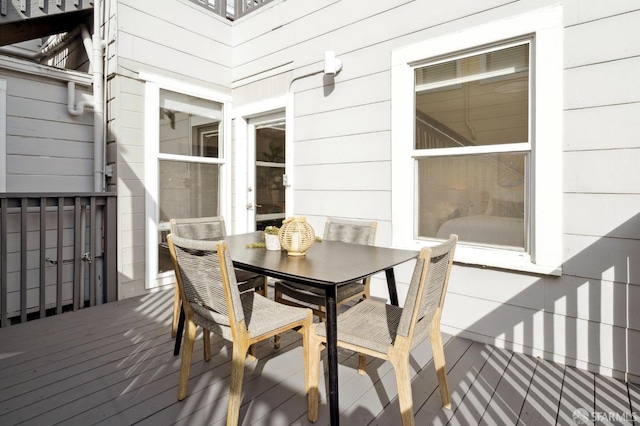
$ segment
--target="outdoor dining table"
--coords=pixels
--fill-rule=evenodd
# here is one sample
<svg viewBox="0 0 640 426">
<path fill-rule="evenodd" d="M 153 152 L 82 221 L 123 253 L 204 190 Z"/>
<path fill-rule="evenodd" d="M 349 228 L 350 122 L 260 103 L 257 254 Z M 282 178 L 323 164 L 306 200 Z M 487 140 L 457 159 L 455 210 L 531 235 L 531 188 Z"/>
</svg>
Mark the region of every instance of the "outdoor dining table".
<svg viewBox="0 0 640 426">
<path fill-rule="evenodd" d="M 263 248 L 249 248 L 250 243 L 262 242 L 262 232 L 258 232 L 228 236 L 224 238 L 227 243 L 234 267 L 278 279 L 304 284 L 324 291 L 325 297 L 327 340 L 327 351 L 329 382 L 328 395 L 331 425 L 339 425 L 337 338 L 337 294 L 339 286 L 385 271 L 390 301 L 394 305 L 398 306 L 394 267 L 417 257 L 419 252 L 415 251 L 329 241 L 315 242 L 304 256 L 289 256 L 283 251 L 270 251 Z M 180 338 L 182 327 L 179 327 L 177 345 Z"/>
</svg>

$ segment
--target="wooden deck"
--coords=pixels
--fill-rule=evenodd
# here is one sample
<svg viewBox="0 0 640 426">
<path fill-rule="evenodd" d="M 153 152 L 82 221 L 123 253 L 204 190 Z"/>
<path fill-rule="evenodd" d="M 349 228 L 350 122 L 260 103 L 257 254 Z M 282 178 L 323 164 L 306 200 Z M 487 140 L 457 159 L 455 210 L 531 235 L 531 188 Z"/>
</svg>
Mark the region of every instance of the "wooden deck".
<svg viewBox="0 0 640 426">
<path fill-rule="evenodd" d="M 202 341 L 198 339 L 191 372 L 189 396 L 180 403 L 176 398 L 180 357 L 172 356 L 173 342 L 169 335 L 172 292 L 163 291 L 151 295 L 98 306 L 0 329 L 0 425 L 131 425 L 223 425 L 225 421 L 229 374 L 229 344 L 214 337 L 212 341 L 214 355 L 208 364 L 202 361 Z M 640 386 L 631 384 L 460 338 L 444 336 L 449 381 L 453 400 L 452 410 L 442 410 L 428 344 L 420 345 L 413 353 L 412 366 L 414 370 L 413 389 L 416 424 L 486 425 L 574 425 L 573 412 L 580 408 L 601 418 L 596 424 L 627 424 L 640 424 Z M 283 335 L 281 348 L 276 351 L 266 342 L 258 348 L 259 361 L 246 364 L 240 419 L 243 425 L 307 425 L 306 397 L 303 392 L 302 353 L 299 334 L 293 332 Z M 357 375 L 357 355 L 340 351 L 340 393 L 341 425 L 398 425 L 400 420 L 393 371 L 388 363 L 370 358 L 366 376 Z M 323 397 L 318 425 L 328 425 L 328 408 Z"/>
</svg>

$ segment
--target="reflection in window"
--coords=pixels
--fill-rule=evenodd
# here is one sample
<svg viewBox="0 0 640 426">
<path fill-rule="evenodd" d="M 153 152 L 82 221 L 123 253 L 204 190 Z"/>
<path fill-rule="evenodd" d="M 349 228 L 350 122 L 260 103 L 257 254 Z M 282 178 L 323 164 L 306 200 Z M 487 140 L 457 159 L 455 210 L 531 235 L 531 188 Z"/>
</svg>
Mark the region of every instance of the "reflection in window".
<svg viewBox="0 0 640 426">
<path fill-rule="evenodd" d="M 158 201 L 159 211 L 159 272 L 173 270 L 165 243 L 168 232 L 168 223 L 171 218 L 193 218 L 219 215 L 219 189 L 220 169 L 223 163 L 221 146 L 220 125 L 222 118 L 222 105 L 215 102 L 186 95 L 162 90 L 160 94 L 159 125 L 158 183 L 159 193 Z"/>
<path fill-rule="evenodd" d="M 415 69 L 415 142 L 416 174 L 418 193 L 417 236 L 424 238 L 447 238 L 450 233 L 455 233 L 466 243 L 506 247 L 521 251 L 527 248 L 528 160 L 530 151 L 529 134 L 530 121 L 529 98 L 529 43 L 522 43 L 463 56 L 421 67 Z"/>
<path fill-rule="evenodd" d="M 285 187 L 283 183 L 283 176 L 285 169 L 285 139 L 286 131 L 284 122 L 264 124 L 256 127 L 256 229 L 261 230 L 268 226 L 280 226 L 285 216 Z"/>
</svg>

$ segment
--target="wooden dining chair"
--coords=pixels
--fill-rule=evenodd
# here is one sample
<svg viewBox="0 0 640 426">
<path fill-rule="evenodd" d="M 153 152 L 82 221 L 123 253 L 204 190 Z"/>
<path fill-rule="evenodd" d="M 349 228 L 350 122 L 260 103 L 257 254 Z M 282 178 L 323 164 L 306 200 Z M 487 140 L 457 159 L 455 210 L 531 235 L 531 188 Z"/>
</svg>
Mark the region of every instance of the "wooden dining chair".
<svg viewBox="0 0 640 426">
<path fill-rule="evenodd" d="M 440 326 L 440 322 L 457 239 L 457 235 L 451 235 L 447 241 L 435 247 L 422 249 L 416 263 L 404 307 L 399 307 L 368 299 L 361 302 L 338 316 L 337 321 L 337 346 L 390 361 L 395 371 L 402 422 L 403 426 L 414 425 L 413 404 L 409 361 L 411 350 L 428 336 L 430 337 L 434 364 L 437 376 L 443 406 L 447 408 L 451 406 Z M 309 421 L 316 422 L 318 415 L 318 385 L 321 347 L 326 341 L 326 329 L 324 323 L 317 323 L 312 329 L 309 353 L 310 358 L 309 397 Z"/>
<path fill-rule="evenodd" d="M 214 217 L 194 218 L 170 219 L 170 232 L 176 236 L 192 239 L 213 240 L 222 240 L 226 235 L 226 228 L 223 216 L 216 216 Z M 241 292 L 252 290 L 261 290 L 262 294 L 267 298 L 268 294 L 267 277 L 265 276 L 241 270 L 235 270 L 238 283 Z M 174 288 L 173 314 L 172 319 L 171 336 L 176 337 L 181 306 L 177 283 L 176 281 Z"/>
<path fill-rule="evenodd" d="M 208 362 L 211 357 L 210 332 L 214 332 L 223 338 L 232 342 L 232 352 L 229 399 L 227 410 L 227 425 L 236 425 L 238 421 L 245 360 L 248 348 L 256 343 L 288 330 L 297 329 L 303 336 L 305 383 L 305 391 L 308 391 L 309 365 L 309 337 L 313 319 L 312 310 L 282 305 L 253 291 L 241 293 L 238 287 L 233 266 L 226 242 L 186 239 L 170 234 L 167 238 L 186 319 L 185 328 L 185 341 L 182 355 L 178 389 L 178 400 L 183 400 L 187 395 L 188 381 L 197 326 L 203 327 L 204 360 Z"/>
<path fill-rule="evenodd" d="M 323 240 L 366 245 L 375 245 L 377 222 L 371 222 L 348 220 L 341 220 L 333 218 L 328 218 L 324 228 Z M 322 290 L 301 284 L 285 281 L 275 281 L 275 301 L 289 305 L 311 307 L 315 315 L 322 319 L 326 318 L 324 308 L 325 303 L 324 294 Z M 337 302 L 337 307 L 352 300 L 370 297 L 370 276 L 363 280 L 357 281 L 338 287 Z"/>
</svg>

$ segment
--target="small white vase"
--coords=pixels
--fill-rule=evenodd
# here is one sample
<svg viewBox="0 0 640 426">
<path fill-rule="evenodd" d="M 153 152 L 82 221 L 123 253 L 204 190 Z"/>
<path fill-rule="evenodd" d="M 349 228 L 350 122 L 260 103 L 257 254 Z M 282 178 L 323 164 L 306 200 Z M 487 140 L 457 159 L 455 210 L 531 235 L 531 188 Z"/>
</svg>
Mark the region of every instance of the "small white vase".
<svg viewBox="0 0 640 426">
<path fill-rule="evenodd" d="M 280 251 L 281 247 L 278 235 L 265 234 L 265 242 L 266 248 L 267 250 Z"/>
</svg>

